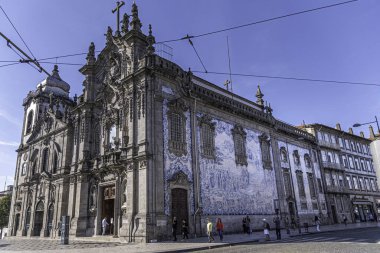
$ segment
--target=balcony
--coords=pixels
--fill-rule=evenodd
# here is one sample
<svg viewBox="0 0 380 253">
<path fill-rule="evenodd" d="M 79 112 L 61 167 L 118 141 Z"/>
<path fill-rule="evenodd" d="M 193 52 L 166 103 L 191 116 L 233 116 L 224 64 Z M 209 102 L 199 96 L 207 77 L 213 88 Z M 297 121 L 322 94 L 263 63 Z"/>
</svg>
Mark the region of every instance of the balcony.
<svg viewBox="0 0 380 253">
<path fill-rule="evenodd" d="M 339 144 L 335 143 L 333 143 L 326 141 L 322 140 L 318 140 L 318 142 L 320 146 L 329 148 L 333 149 L 340 150 L 340 148 Z"/>
<path fill-rule="evenodd" d="M 108 166 L 117 165 L 121 163 L 120 159 L 121 155 L 121 152 L 109 152 L 111 153 L 106 153 L 106 154 L 102 156 L 102 163 L 104 166 Z"/>
<path fill-rule="evenodd" d="M 326 188 L 327 192 L 332 193 L 346 193 L 348 192 L 346 188 L 347 187 L 341 186 L 335 186 L 329 185 L 331 186 L 326 186 Z"/>
<path fill-rule="evenodd" d="M 323 167 L 326 168 L 334 169 L 339 170 L 344 170 L 344 168 L 342 164 L 335 163 L 329 162 L 322 162 Z"/>
</svg>

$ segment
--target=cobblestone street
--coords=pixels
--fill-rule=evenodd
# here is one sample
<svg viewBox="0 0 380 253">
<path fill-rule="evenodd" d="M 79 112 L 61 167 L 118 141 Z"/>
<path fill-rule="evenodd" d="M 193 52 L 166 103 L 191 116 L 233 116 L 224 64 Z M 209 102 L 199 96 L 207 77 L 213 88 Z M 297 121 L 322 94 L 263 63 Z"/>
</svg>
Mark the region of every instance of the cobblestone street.
<svg viewBox="0 0 380 253">
<path fill-rule="evenodd" d="M 378 241 L 380 241 L 380 229 L 378 223 L 357 223 L 359 224 L 339 225 L 322 226 L 322 232 L 316 232 L 315 227 L 311 227 L 306 234 L 303 228 L 301 236 L 297 230 L 292 230 L 289 236 L 283 229 L 281 241 L 274 240 L 274 231 L 271 231 L 272 242 L 264 242 L 262 232 L 256 232 L 250 235 L 240 234 L 233 234 L 225 235 L 224 242 L 219 242 L 217 237 L 215 243 L 207 243 L 207 238 L 203 237 L 195 238 L 184 241 L 173 242 L 171 241 L 155 243 L 139 244 L 129 244 L 112 241 L 115 238 L 105 237 L 100 237 L 81 239 L 77 240 L 71 239 L 69 245 L 61 245 L 59 240 L 19 238 L 8 238 L 4 240 L 0 240 L 0 252 L 36 252 L 40 251 L 55 252 L 89 252 L 93 253 L 102 252 L 134 252 L 138 253 L 143 252 L 189 252 L 203 250 L 203 252 L 225 252 L 229 253 L 236 252 L 328 252 L 358 252 L 359 247 L 364 249 L 360 252 L 380 252 Z"/>
</svg>

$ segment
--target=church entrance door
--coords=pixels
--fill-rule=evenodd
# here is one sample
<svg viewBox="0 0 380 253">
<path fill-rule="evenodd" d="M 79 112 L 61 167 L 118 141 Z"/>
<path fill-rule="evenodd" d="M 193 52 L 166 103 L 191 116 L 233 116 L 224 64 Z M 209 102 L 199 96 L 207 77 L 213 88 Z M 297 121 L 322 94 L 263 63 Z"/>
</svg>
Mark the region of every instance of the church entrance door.
<svg viewBox="0 0 380 253">
<path fill-rule="evenodd" d="M 16 236 L 16 234 L 19 228 L 20 218 L 20 213 L 17 213 L 15 219 L 15 227 L 13 233 L 14 236 Z"/>
<path fill-rule="evenodd" d="M 54 211 L 54 206 L 52 203 L 49 207 L 48 212 L 48 216 L 47 231 L 47 235 L 45 236 L 49 237 L 51 235 L 52 227 L 54 226 L 52 226 Z"/>
<path fill-rule="evenodd" d="M 41 201 L 37 204 L 36 208 L 34 224 L 34 236 L 40 236 L 41 231 L 42 229 L 43 223 L 44 209 L 44 205 L 42 201 Z"/>
<path fill-rule="evenodd" d="M 106 230 L 105 233 L 109 235 L 113 234 L 114 214 L 115 186 L 104 187 L 104 195 L 103 193 L 104 198 L 102 204 L 102 215 L 101 219 L 102 221 L 104 217 L 105 219 L 106 217 L 108 225 Z"/>
<path fill-rule="evenodd" d="M 174 188 L 176 189 L 172 189 L 172 219 L 173 221 L 173 217 L 177 217 L 177 233 L 179 234 L 181 233 L 181 229 L 182 219 L 186 220 L 189 225 L 188 214 L 188 207 L 187 190 L 179 188 Z"/>
</svg>

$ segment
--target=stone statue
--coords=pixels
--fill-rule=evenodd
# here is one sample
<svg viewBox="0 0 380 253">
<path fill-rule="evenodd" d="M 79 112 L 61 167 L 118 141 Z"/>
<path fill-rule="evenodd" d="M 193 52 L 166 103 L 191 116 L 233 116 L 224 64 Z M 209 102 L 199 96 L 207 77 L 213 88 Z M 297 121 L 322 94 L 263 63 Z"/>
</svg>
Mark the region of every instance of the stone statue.
<svg viewBox="0 0 380 253">
<path fill-rule="evenodd" d="M 123 20 L 121 22 L 122 24 L 121 29 L 124 34 L 126 34 L 129 30 L 129 15 L 125 13 L 123 16 Z"/>
<path fill-rule="evenodd" d="M 109 25 L 108 27 L 106 35 L 105 33 L 106 39 L 106 45 L 108 45 L 114 42 L 113 41 L 112 29 Z"/>
</svg>

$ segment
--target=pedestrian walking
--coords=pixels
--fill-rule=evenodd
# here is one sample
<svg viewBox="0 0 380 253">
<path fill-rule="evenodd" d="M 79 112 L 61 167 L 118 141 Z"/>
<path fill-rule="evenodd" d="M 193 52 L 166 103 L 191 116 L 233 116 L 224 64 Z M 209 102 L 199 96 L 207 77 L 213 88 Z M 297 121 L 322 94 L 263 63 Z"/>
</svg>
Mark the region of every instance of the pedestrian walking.
<svg viewBox="0 0 380 253">
<path fill-rule="evenodd" d="M 315 216 L 315 222 L 317 231 L 320 232 L 320 220 L 318 216 Z"/>
<path fill-rule="evenodd" d="M 210 244 L 213 240 L 214 242 L 214 238 L 212 234 L 213 230 L 213 225 L 210 219 L 208 217 L 207 219 L 207 229 L 208 241 Z"/>
<path fill-rule="evenodd" d="M 186 220 L 184 218 L 182 221 L 182 240 L 186 239 L 184 238 L 189 239 L 188 236 L 188 225 Z"/>
<path fill-rule="evenodd" d="M 347 219 L 346 215 L 343 214 L 343 218 L 342 216 L 343 220 L 343 222 L 345 225 L 346 227 L 347 225 Z"/>
<path fill-rule="evenodd" d="M 290 226 L 289 222 L 289 218 L 287 217 L 286 216 L 284 223 L 285 223 L 285 227 L 288 235 L 289 233 L 290 235 L 290 227 L 288 226 Z"/>
<path fill-rule="evenodd" d="M 268 222 L 267 222 L 265 218 L 263 220 L 263 226 L 264 230 L 265 240 L 268 241 L 270 240 L 270 235 L 269 230 L 270 232 L 270 226 Z"/>
<path fill-rule="evenodd" d="M 218 234 L 220 238 L 220 241 L 223 241 L 223 234 L 224 226 L 222 222 L 221 218 L 218 218 L 216 225 L 216 227 Z"/>
<path fill-rule="evenodd" d="M 274 225 L 275 223 L 276 234 L 277 240 L 281 240 L 281 222 L 279 217 L 277 217 L 273 219 Z"/>
<path fill-rule="evenodd" d="M 294 231 L 296 227 L 296 222 L 293 216 L 291 219 L 291 226 Z"/>
<path fill-rule="evenodd" d="M 110 234 L 113 234 L 113 229 L 114 227 L 113 222 L 113 218 L 111 218 L 110 221 Z"/>
<path fill-rule="evenodd" d="M 102 235 L 105 235 L 108 224 L 109 225 L 107 221 L 107 219 L 105 216 L 104 219 L 102 221 Z"/>
<path fill-rule="evenodd" d="M 173 241 L 177 241 L 177 219 L 174 215 L 172 223 L 172 231 Z"/>
<path fill-rule="evenodd" d="M 247 214 L 246 219 L 246 232 L 249 236 L 251 232 L 251 224 L 249 216 Z"/>
<path fill-rule="evenodd" d="M 242 221 L 243 231 L 243 233 L 246 233 L 246 218 L 244 217 Z"/>
</svg>

